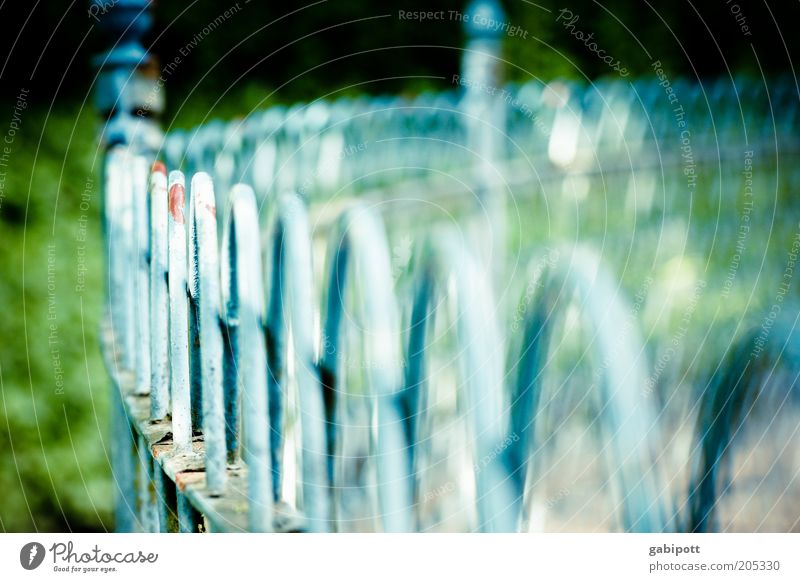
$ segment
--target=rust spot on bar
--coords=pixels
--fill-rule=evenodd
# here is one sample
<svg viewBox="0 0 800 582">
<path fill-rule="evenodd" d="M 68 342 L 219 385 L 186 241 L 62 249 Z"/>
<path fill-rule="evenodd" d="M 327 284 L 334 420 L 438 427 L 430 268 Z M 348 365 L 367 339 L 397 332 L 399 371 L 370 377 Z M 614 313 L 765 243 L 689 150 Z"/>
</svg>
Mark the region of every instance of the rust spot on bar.
<svg viewBox="0 0 800 582">
<path fill-rule="evenodd" d="M 160 173 L 166 175 L 167 174 L 166 167 L 164 163 L 158 160 L 157 160 L 152 164 L 151 171 L 154 173 Z"/>
<path fill-rule="evenodd" d="M 165 444 L 154 444 L 152 447 L 152 455 L 156 460 L 160 457 L 165 454 L 169 454 L 173 452 L 173 446 L 171 442 Z"/>
<path fill-rule="evenodd" d="M 169 210 L 175 221 L 180 224 L 184 223 L 185 190 L 184 186 L 176 183 L 170 188 L 169 197 Z"/>
<path fill-rule="evenodd" d="M 204 471 L 183 471 L 175 475 L 175 481 L 177 486 L 181 491 L 185 491 L 186 487 L 189 486 L 202 483 L 205 479 L 205 475 Z"/>
</svg>

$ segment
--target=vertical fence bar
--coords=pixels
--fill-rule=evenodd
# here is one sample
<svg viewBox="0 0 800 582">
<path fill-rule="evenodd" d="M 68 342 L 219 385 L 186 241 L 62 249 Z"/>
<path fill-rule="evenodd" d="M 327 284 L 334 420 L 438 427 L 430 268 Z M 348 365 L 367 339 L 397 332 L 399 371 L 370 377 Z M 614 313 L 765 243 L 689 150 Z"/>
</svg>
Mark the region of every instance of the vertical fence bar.
<svg viewBox="0 0 800 582">
<path fill-rule="evenodd" d="M 272 470 L 273 491 L 277 498 L 280 493 L 282 485 L 282 458 L 284 429 L 283 424 L 284 413 L 283 408 L 284 400 L 281 380 L 286 370 L 286 336 L 283 332 L 282 326 L 276 327 L 284 318 L 284 296 L 282 292 L 284 272 L 280 267 L 281 261 L 281 244 L 272 247 L 272 289 L 268 303 L 266 336 L 268 351 L 268 395 L 270 431 L 270 451 Z"/>
<path fill-rule="evenodd" d="M 179 450 L 190 450 L 192 441 L 191 399 L 189 380 L 189 348 L 187 272 L 187 247 L 185 218 L 185 195 L 184 174 L 179 171 L 174 171 L 169 174 L 168 189 L 168 286 L 170 315 L 169 321 L 170 386 L 172 402 L 172 422 L 174 447 Z"/>
<path fill-rule="evenodd" d="M 498 447 L 502 449 L 508 426 L 507 403 L 502 389 L 504 351 L 494 312 L 495 305 L 491 290 L 491 282 L 484 279 L 483 274 L 463 247 L 462 240 L 455 236 L 443 237 L 442 248 L 443 264 L 441 270 L 452 268 L 458 304 L 456 329 L 460 337 L 461 368 L 463 376 L 461 388 L 475 452 L 475 477 L 480 530 L 491 532 L 510 532 L 515 530 L 518 511 L 518 500 L 506 470 L 504 460 L 505 454 L 496 454 Z"/>
<path fill-rule="evenodd" d="M 300 424 L 302 436 L 302 507 L 308 531 L 322 532 L 330 530 L 330 510 L 326 458 L 325 416 L 321 381 L 316 361 L 313 304 L 313 283 L 311 239 L 307 213 L 302 201 L 295 195 L 285 195 L 278 200 L 275 225 L 272 236 L 271 312 L 267 322 L 270 345 L 270 378 L 276 394 L 282 394 L 285 383 L 285 363 L 290 328 L 295 361 L 295 373 L 297 378 Z M 273 435 L 281 427 L 273 427 Z"/>
<path fill-rule="evenodd" d="M 222 328 L 223 338 L 223 356 L 222 371 L 223 401 L 225 421 L 225 439 L 227 462 L 231 465 L 236 465 L 240 459 L 240 442 L 241 416 L 238 408 L 243 404 L 241 401 L 242 391 L 239 380 L 239 348 L 240 334 L 238 328 L 238 305 L 231 301 L 231 296 L 227 294 L 226 283 L 227 270 L 226 257 L 229 249 L 228 244 L 225 240 L 223 230 L 223 236 L 221 260 L 221 272 L 223 295 L 222 304 L 224 324 Z"/>
<path fill-rule="evenodd" d="M 212 180 L 208 174 L 201 172 L 193 176 L 191 184 L 191 203 L 193 211 L 193 252 L 190 260 L 195 264 L 191 271 L 192 279 L 190 283 L 198 306 L 198 330 L 202 354 L 201 363 L 201 379 L 203 427 L 205 449 L 207 486 L 212 494 L 221 494 L 227 483 L 224 404 L 222 380 L 223 342 L 220 296 L 220 278 L 215 199 Z"/>
<path fill-rule="evenodd" d="M 136 393 L 145 394 L 150 392 L 151 375 L 150 332 L 150 273 L 150 229 L 147 160 L 142 156 L 137 155 L 132 158 L 130 169 L 131 175 L 133 232 L 133 285 L 134 295 L 131 303 L 135 336 L 134 343 L 134 359 L 136 378 Z"/>
<path fill-rule="evenodd" d="M 264 301 L 258 214 L 254 193 L 249 186 L 238 184 L 231 189 L 231 209 L 224 233 L 222 264 L 223 293 L 225 300 L 225 316 L 229 332 L 232 373 L 226 374 L 226 416 L 229 454 L 237 449 L 238 435 L 239 382 L 242 386 L 241 404 L 244 409 L 244 459 L 248 467 L 249 527 L 252 531 L 271 531 L 273 518 L 273 497 L 269 439 L 266 344 L 263 327 Z"/>
<path fill-rule="evenodd" d="M 151 455 L 146 439 L 140 434 L 137 440 L 137 449 L 139 458 L 138 473 L 138 487 L 140 520 L 142 531 L 146 533 L 156 533 L 160 531 L 159 518 L 159 512 L 154 473 L 154 464 L 157 464 Z"/>
<path fill-rule="evenodd" d="M 130 282 L 130 274 L 135 273 L 133 217 L 132 202 L 133 190 L 130 178 L 130 165 L 131 157 L 123 147 L 117 147 L 109 151 L 106 164 L 106 198 L 105 205 L 108 243 L 108 270 L 109 276 L 108 297 L 114 346 L 115 362 L 124 369 L 133 370 L 135 366 L 135 302 L 134 293 L 135 287 Z"/>
<path fill-rule="evenodd" d="M 137 502 L 136 481 L 136 473 L 137 461 L 134 444 L 133 431 L 126 413 L 119 384 L 112 380 L 111 412 L 112 426 L 111 434 L 112 440 L 111 448 L 112 460 L 112 477 L 114 481 L 115 528 L 117 532 L 127 533 L 136 532 L 138 519 L 136 513 Z"/>
<path fill-rule="evenodd" d="M 157 499 L 159 533 L 170 533 L 178 531 L 176 499 L 175 486 L 165 474 L 161 466 L 156 461 L 154 464 L 154 482 Z"/>
<path fill-rule="evenodd" d="M 240 412 L 241 403 L 240 376 L 240 365 L 247 363 L 241 361 L 242 351 L 242 343 L 257 339 L 250 335 L 249 324 L 245 323 L 246 330 L 240 329 L 240 311 L 244 312 L 242 317 L 249 317 L 252 305 L 242 306 L 241 302 L 250 300 L 242 295 L 260 291 L 263 284 L 259 278 L 248 281 L 246 285 L 254 285 L 256 289 L 251 291 L 240 278 L 248 276 L 239 272 L 240 268 L 247 269 L 251 259 L 250 254 L 253 250 L 260 251 L 256 218 L 255 239 L 249 238 L 252 248 L 240 249 L 238 229 L 249 229 L 241 237 L 253 237 L 249 230 L 251 225 L 236 216 L 233 197 L 235 193 L 232 187 L 230 194 L 230 213 L 223 227 L 221 263 L 222 305 L 224 321 L 223 332 L 224 347 L 223 360 L 223 391 L 226 438 L 226 450 L 228 463 L 233 464 L 239 460 Z M 244 348 L 244 354 L 251 348 L 247 344 Z M 257 218 L 257 212 L 254 206 L 252 215 Z M 248 378 L 242 375 L 242 383 L 247 382 Z M 260 264 L 256 265 L 260 273 Z M 259 319 L 264 317 L 261 313 Z"/>
<path fill-rule="evenodd" d="M 190 196 L 187 206 L 189 214 L 188 229 L 188 278 L 187 282 L 188 296 L 188 350 L 189 356 L 191 419 L 192 426 L 198 431 L 202 431 L 203 424 L 202 391 L 202 359 L 199 328 L 199 299 L 195 283 L 199 277 L 197 271 L 199 263 L 197 245 L 194 193 L 190 188 Z"/>
<path fill-rule="evenodd" d="M 124 164 L 128 158 L 123 147 L 113 147 L 107 153 L 105 163 L 104 204 L 107 257 L 107 298 L 111 327 L 111 352 L 108 363 L 113 372 L 112 389 L 112 473 L 116 483 L 115 496 L 115 528 L 121 532 L 132 532 L 137 529 L 138 521 L 136 510 L 137 505 L 136 476 L 137 459 L 132 428 L 126 413 L 119 372 L 119 368 L 125 366 L 124 335 L 128 311 L 123 298 L 124 280 L 124 249 L 120 235 L 120 220 L 125 192 L 123 186 L 125 179 Z"/>
<path fill-rule="evenodd" d="M 328 480 L 333 486 L 334 480 L 336 445 L 339 429 L 336 421 L 339 405 L 337 398 L 337 378 L 340 367 L 340 352 L 334 347 L 339 345 L 343 318 L 342 299 L 338 286 L 342 277 L 347 271 L 350 258 L 350 248 L 346 245 L 339 245 L 331 262 L 325 288 L 328 296 L 324 299 L 322 319 L 323 323 L 319 352 L 319 366 L 325 412 L 327 463 Z M 331 518 L 335 518 L 333 507 Z"/>
<path fill-rule="evenodd" d="M 124 155 L 120 203 L 116 234 L 120 248 L 120 263 L 116 266 L 117 270 L 118 288 L 122 305 L 123 316 L 121 332 L 122 338 L 122 360 L 124 368 L 135 372 L 140 356 L 137 349 L 138 324 L 137 320 L 137 298 L 138 286 L 136 280 L 138 272 L 138 256 L 134 202 L 134 157 L 127 150 Z M 140 378 L 137 373 L 135 389 L 137 394 L 146 394 L 148 386 L 139 382 Z"/>
<path fill-rule="evenodd" d="M 168 200 L 166 167 L 157 161 L 153 166 L 150 178 L 151 242 L 150 247 L 150 323 L 151 371 L 151 420 L 161 420 L 166 416 L 169 406 L 169 384 L 170 380 L 169 359 L 169 311 L 168 270 L 169 255 L 168 242 Z"/>
<path fill-rule="evenodd" d="M 178 529 L 179 533 L 199 533 L 203 525 L 203 520 L 202 516 L 194 507 L 186 496 L 179 490 L 176 491 L 177 503 Z"/>
</svg>

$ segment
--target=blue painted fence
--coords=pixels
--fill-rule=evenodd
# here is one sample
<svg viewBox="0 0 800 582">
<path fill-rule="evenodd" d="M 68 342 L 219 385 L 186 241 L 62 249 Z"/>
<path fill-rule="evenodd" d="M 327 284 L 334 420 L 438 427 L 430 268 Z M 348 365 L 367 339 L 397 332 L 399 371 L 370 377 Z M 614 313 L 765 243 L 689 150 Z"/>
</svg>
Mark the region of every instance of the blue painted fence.
<svg viewBox="0 0 800 582">
<path fill-rule="evenodd" d="M 698 427 L 701 458 L 689 481 L 687 509 L 674 509 L 657 456 L 663 439 L 654 402 L 642 389 L 647 382 L 643 343 L 638 331 L 611 333 L 626 317 L 628 307 L 609 271 L 586 248 L 562 249 L 559 260 L 532 262 L 524 296 L 508 298 L 501 282 L 511 269 L 506 256 L 508 185 L 534 184 L 626 166 L 672 168 L 691 180 L 686 154 L 690 145 L 693 164 L 739 157 L 725 147 L 740 137 L 742 114 L 751 128 L 768 126 L 762 86 L 740 78 L 736 95 L 725 82 L 701 86 L 676 80 L 671 86 L 687 119 L 711 121 L 692 124 L 689 142 L 663 81 L 504 84 L 496 77 L 499 40 L 480 27 L 472 28 L 459 87 L 410 99 L 386 97 L 322 101 L 268 109 L 230 123 L 217 122 L 162 136 L 153 117 L 136 116 L 144 82 L 136 71 L 148 58 L 139 41 L 149 27 L 148 2 L 119 0 L 105 24 L 122 42 L 101 58 L 97 108 L 113 112 L 100 137 L 106 145 L 104 210 L 108 259 L 108 314 L 103 343 L 115 390 L 114 473 L 117 485 L 117 528 L 121 531 L 418 531 L 446 522 L 445 530 L 514 531 L 529 529 L 535 505 L 533 483 L 544 462 L 537 439 L 543 375 L 556 331 L 574 305 L 596 335 L 598 421 L 618 528 L 630 531 L 709 530 L 720 489 L 717 470 L 743 414 L 721 397 L 735 383 L 726 367 L 704 400 Z M 453 407 L 464 427 L 457 481 L 441 482 L 433 442 L 444 406 L 430 373 L 437 325 L 452 325 L 450 355 L 457 391 Z M 396 268 L 386 229 L 403 218 L 381 215 L 381 202 L 404 197 L 439 205 L 455 200 L 465 221 L 432 226 L 409 244 L 407 265 Z M 788 84 L 770 93 L 782 124 L 748 137 L 752 149 L 767 148 L 771 139 L 793 148 L 797 103 Z M 457 517 L 436 516 L 436 499 L 457 486 L 467 500 Z M 499 5 L 479 2 L 467 11 L 485 10 L 502 20 Z M 320 238 L 327 238 L 326 266 L 317 265 Z M 480 87 L 500 87 L 501 100 Z M 505 313 L 517 306 L 512 322 Z"/>
</svg>

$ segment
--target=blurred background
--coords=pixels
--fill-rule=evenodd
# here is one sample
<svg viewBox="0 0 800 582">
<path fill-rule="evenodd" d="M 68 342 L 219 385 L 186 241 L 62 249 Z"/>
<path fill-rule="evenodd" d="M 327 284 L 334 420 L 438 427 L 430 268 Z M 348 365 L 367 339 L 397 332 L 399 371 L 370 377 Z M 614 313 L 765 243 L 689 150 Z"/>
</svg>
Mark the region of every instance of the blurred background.
<svg viewBox="0 0 800 582">
<path fill-rule="evenodd" d="M 0 42 L 0 222 L 0 406 L 0 531 L 91 531 L 113 528 L 108 441 L 108 383 L 97 338 L 105 292 L 99 179 L 101 159 L 96 137 L 101 124 L 90 100 L 96 74 L 89 60 L 108 46 L 85 2 L 0 3 Z M 607 205 L 606 192 L 629 190 L 630 176 L 602 176 L 558 185 L 566 208 L 546 230 L 530 228 L 540 211 L 536 197 L 518 196 L 519 246 L 544 245 L 579 238 L 597 247 L 631 298 L 644 295 L 635 316 L 644 333 L 651 362 L 656 363 L 676 335 L 682 348 L 653 377 L 664 404 L 677 392 L 688 396 L 673 412 L 680 416 L 692 407 L 691 395 L 707 384 L 733 336 L 752 325 L 760 325 L 774 299 L 800 218 L 796 178 L 789 169 L 798 159 L 776 141 L 773 156 L 758 158 L 755 183 L 760 209 L 741 255 L 735 284 L 720 302 L 743 211 L 745 158 L 729 173 L 699 171 L 696 196 L 666 201 L 642 222 L 634 243 L 627 214 Z M 421 21 L 398 18 L 398 11 L 464 10 L 463 2 L 410 0 L 381 3 L 354 0 L 324 1 L 294 6 L 271 2 L 155 2 L 151 49 L 164 66 L 183 51 L 188 53 L 166 77 L 164 129 L 187 128 L 214 118 L 232 119 L 277 103 L 290 104 L 323 96 L 406 95 L 453 89 L 452 77 L 460 71 L 465 35 L 458 19 Z M 556 17 L 563 8 L 580 17 L 573 28 L 593 32 L 605 51 L 623 63 L 631 79 L 657 79 L 651 63 L 657 59 L 670 78 L 693 83 L 712 83 L 734 77 L 762 85 L 780 83 L 797 91 L 793 60 L 798 54 L 798 36 L 791 28 L 800 16 L 797 2 L 679 2 L 653 5 L 647 2 L 570 0 L 567 6 L 543 0 L 535 4 L 522 0 L 505 0 L 506 17 L 527 34 L 503 37 L 504 81 L 603 82 L 611 69 Z M 783 121 L 784 112 L 762 97 L 749 103 L 762 109 L 756 118 Z M 234 5 L 236 9 L 226 23 L 198 41 L 198 31 Z M 783 314 L 795 317 L 796 282 L 791 281 Z M 639 182 L 681 179 L 651 172 Z M 554 482 L 551 502 L 559 503 L 566 489 Z M 569 214 L 583 199 L 579 219 Z M 714 292 L 698 292 L 699 282 L 714 288 Z"/>
</svg>

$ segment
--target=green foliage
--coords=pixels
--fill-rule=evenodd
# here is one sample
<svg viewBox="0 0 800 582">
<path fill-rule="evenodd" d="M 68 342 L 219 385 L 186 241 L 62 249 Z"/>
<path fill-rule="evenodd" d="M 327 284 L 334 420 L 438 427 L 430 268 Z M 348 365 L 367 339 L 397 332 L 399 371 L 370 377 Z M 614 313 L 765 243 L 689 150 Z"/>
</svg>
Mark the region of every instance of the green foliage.
<svg viewBox="0 0 800 582">
<path fill-rule="evenodd" d="M 8 531 L 98 530 L 110 525 L 111 485 L 108 457 L 108 380 L 99 352 L 98 331 L 104 297 L 100 211 L 100 183 L 92 166 L 96 145 L 92 110 L 76 116 L 68 107 L 63 113 L 49 117 L 31 109 L 22 113 L 22 131 L 17 133 L 11 147 L 0 214 L 0 261 L 4 272 L 0 289 L 0 302 L 6 311 L 0 321 L 0 446 L 0 489 L 4 496 L 0 506 L 0 529 Z M 4 115 L 13 110 L 13 103 L 0 106 Z M 86 266 L 82 291 L 79 270 Z"/>
</svg>

